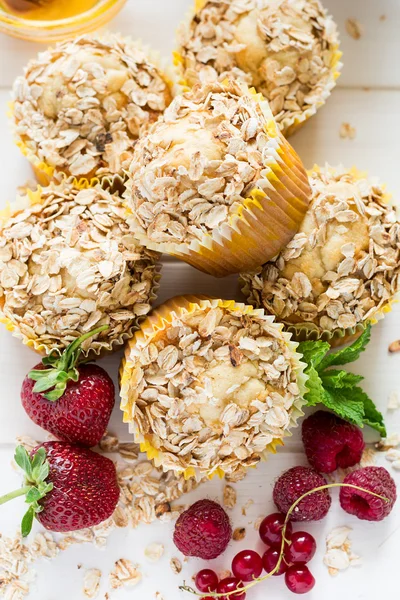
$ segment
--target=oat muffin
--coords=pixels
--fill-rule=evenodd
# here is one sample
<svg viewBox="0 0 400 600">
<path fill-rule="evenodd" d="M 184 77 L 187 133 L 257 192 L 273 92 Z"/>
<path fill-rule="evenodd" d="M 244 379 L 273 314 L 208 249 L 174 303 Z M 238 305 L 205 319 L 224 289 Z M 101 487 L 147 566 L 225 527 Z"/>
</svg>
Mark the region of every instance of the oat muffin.
<svg viewBox="0 0 400 600">
<path fill-rule="evenodd" d="M 325 339 L 336 345 L 358 335 L 368 323 L 373 323 L 390 310 L 391 302 L 399 292 L 400 254 L 400 219 L 383 186 L 353 169 L 335 168 L 330 167 L 320 168 L 316 166 L 310 173 L 310 181 L 313 192 L 313 200 L 299 232 L 277 258 L 267 263 L 255 273 L 243 275 L 245 285 L 244 292 L 249 301 L 278 317 L 298 339 Z"/>
<path fill-rule="evenodd" d="M 271 258 L 285 246 L 297 231 L 306 212 L 311 194 L 306 173 L 299 158 L 277 128 L 267 102 L 260 96 L 250 92 L 246 85 L 227 80 L 223 84 L 215 83 L 197 87 L 183 95 L 176 97 L 163 116 L 137 143 L 127 182 L 126 200 L 131 212 L 129 222 L 133 232 L 142 244 L 149 248 L 171 254 L 212 275 L 221 276 L 254 268 Z"/>
<path fill-rule="evenodd" d="M 1 214 L 0 227 L 0 319 L 14 335 L 38 352 L 48 353 L 54 348 L 62 349 L 79 336 L 101 325 L 108 325 L 109 329 L 83 343 L 84 355 L 96 355 L 116 349 L 130 337 L 139 319 L 149 312 L 159 278 L 157 262 L 158 255 L 140 246 L 129 231 L 124 218 L 125 210 L 119 195 L 99 184 L 91 188 L 77 189 L 70 180 L 57 185 L 52 184 L 48 187 L 26 192 L 17 202 Z"/>
<path fill-rule="evenodd" d="M 174 298 L 153 311 L 127 346 L 121 369 L 121 408 L 135 438 L 158 466 L 192 477 L 227 475 L 233 480 L 241 478 L 248 467 L 253 466 L 270 451 L 274 452 L 302 412 L 305 377 L 296 344 L 290 341 L 290 335 L 282 331 L 282 327 L 263 311 L 232 301 L 206 299 L 202 297 L 187 296 Z"/>
<path fill-rule="evenodd" d="M 192 87 L 196 82 L 222 81 L 229 76 L 253 86 L 268 99 L 273 113 L 282 131 L 287 136 L 313 115 L 326 100 L 335 84 L 341 68 L 338 35 L 336 25 L 318 0 L 201 0 L 196 2 L 196 9 L 188 22 L 183 24 L 178 32 L 178 49 L 175 59 L 182 85 Z"/>
<path fill-rule="evenodd" d="M 171 100 L 170 88 L 165 77 L 144 51 L 130 40 L 115 35 L 102 38 L 84 36 L 72 41 L 63 42 L 41 53 L 26 66 L 24 75 L 19 77 L 14 84 L 13 118 L 16 141 L 33 166 L 40 183 L 46 185 L 55 174 L 61 173 L 79 178 L 102 177 L 122 173 L 129 166 L 136 140 L 162 113 Z"/>
</svg>

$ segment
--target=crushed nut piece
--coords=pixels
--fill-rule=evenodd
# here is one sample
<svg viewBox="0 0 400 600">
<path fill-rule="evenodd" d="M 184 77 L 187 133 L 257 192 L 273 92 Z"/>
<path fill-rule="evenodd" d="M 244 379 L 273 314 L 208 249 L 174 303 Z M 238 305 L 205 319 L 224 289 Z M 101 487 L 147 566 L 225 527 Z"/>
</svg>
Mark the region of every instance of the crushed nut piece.
<svg viewBox="0 0 400 600">
<path fill-rule="evenodd" d="M 389 345 L 389 352 L 394 353 L 399 352 L 400 350 L 400 340 L 397 340 L 393 342 Z"/>
<path fill-rule="evenodd" d="M 363 31 L 363 27 L 359 21 L 354 18 L 350 18 L 346 20 L 346 30 L 347 32 L 353 39 L 358 40 L 362 37 Z"/>
<path fill-rule="evenodd" d="M 238 527 L 233 531 L 232 538 L 235 541 L 240 541 L 244 539 L 246 535 L 246 529 L 243 527 Z"/>
</svg>

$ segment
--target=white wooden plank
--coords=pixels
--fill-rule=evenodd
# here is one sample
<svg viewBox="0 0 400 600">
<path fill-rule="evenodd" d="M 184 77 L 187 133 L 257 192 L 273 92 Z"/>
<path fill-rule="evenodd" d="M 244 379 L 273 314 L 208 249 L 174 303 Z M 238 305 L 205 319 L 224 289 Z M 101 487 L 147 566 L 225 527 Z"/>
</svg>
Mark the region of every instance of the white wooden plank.
<svg viewBox="0 0 400 600">
<path fill-rule="evenodd" d="M 346 0 L 324 0 L 324 4 L 334 16 L 340 27 L 345 67 L 338 85 L 356 87 L 366 86 L 373 87 L 400 87 L 400 66 L 397 58 L 400 54 L 400 39 L 398 35 L 400 24 L 400 3 L 396 0 L 382 0 L 378 3 L 373 0 L 354 0 L 350 3 Z M 171 51 L 174 45 L 176 27 L 192 4 L 192 0 L 176 0 L 166 3 L 162 0 L 127 0 L 126 5 L 108 26 L 109 29 L 140 39 L 160 52 L 165 59 L 169 60 Z M 10 38 L 4 34 L 0 34 L 0 86 L 9 88 L 15 77 L 31 57 L 45 46 Z M 348 18 L 357 18 L 363 26 L 364 33 L 360 40 L 354 40 L 346 33 L 345 22 Z M 386 17 L 384 21 L 380 20 L 381 15 Z"/>
<path fill-rule="evenodd" d="M 266 551 L 254 527 L 255 520 L 276 510 L 272 501 L 273 482 L 286 469 L 299 464 L 306 464 L 302 453 L 284 454 L 280 453 L 248 474 L 245 480 L 236 486 L 238 497 L 236 508 L 229 512 L 235 527 L 244 527 L 246 531 L 245 539 L 240 542 L 232 542 L 225 553 L 217 559 L 208 562 L 191 558 L 186 563 L 172 542 L 173 524 L 155 523 L 150 526 L 143 525 L 135 530 L 117 530 L 109 537 L 106 550 L 100 550 L 92 545 L 74 545 L 51 561 L 39 561 L 34 567 L 39 574 L 31 589 L 29 600 L 62 600 L 83 598 L 82 587 L 84 572 L 86 568 L 99 568 L 102 572 L 101 588 L 98 597 L 104 600 L 106 591 L 110 592 L 108 576 L 117 559 L 127 558 L 140 565 L 143 575 L 143 581 L 133 589 L 127 587 L 109 595 L 122 600 L 155 600 L 155 592 L 159 591 L 165 600 L 189 600 L 195 597 L 179 591 L 177 587 L 185 581 L 192 586 L 192 576 L 201 568 L 210 567 L 219 572 L 230 569 L 232 557 L 240 550 L 252 547 L 261 553 Z M 340 509 L 336 491 L 332 491 L 332 507 L 327 517 L 321 522 L 295 525 L 295 530 L 306 530 L 316 537 L 318 553 L 309 565 L 316 579 L 316 585 L 312 593 L 306 597 L 310 600 L 332 600 L 337 598 L 367 600 L 383 597 L 393 599 L 398 597 L 393 593 L 395 560 L 398 550 L 398 540 L 395 533 L 400 526 L 400 512 L 395 510 L 389 519 L 381 523 L 366 523 L 349 516 Z M 353 552 L 362 556 L 363 567 L 349 569 L 332 579 L 322 561 L 325 550 L 325 537 L 335 527 L 344 525 L 352 527 L 351 539 Z M 283 578 L 274 577 L 252 589 L 247 596 L 253 600 L 272 598 L 279 600 L 291 600 L 294 596 L 286 589 Z M 2 507 L 0 514 L 0 529 L 3 535 L 14 535 L 18 527 L 20 517 L 25 509 L 22 498 Z M 204 498 L 214 499 L 221 502 L 223 485 L 221 481 L 214 479 L 177 502 L 188 503 Z M 3 466 L 0 494 L 20 486 L 20 482 L 16 474 L 8 467 L 12 457 L 11 449 L 1 449 L 0 461 Z M 163 543 L 165 550 L 163 557 L 155 564 L 151 564 L 144 556 L 144 550 L 150 542 Z M 179 557 L 182 562 L 183 568 L 181 575 L 174 575 L 169 565 L 171 557 Z M 242 515 L 242 508 L 246 505 L 246 515 Z M 40 528 L 36 524 L 34 531 Z"/>
</svg>

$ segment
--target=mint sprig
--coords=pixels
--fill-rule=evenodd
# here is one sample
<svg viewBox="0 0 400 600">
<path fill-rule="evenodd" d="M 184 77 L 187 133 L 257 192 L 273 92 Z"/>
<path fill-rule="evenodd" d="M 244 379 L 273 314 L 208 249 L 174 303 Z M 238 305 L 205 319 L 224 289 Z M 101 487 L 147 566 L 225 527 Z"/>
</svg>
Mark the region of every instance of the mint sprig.
<svg viewBox="0 0 400 600">
<path fill-rule="evenodd" d="M 368 425 L 378 431 L 383 438 L 387 435 L 383 416 L 378 410 L 373 402 L 358 384 L 364 379 L 362 376 L 332 368 L 353 362 L 357 360 L 368 344 L 371 336 L 371 326 L 369 325 L 358 339 L 349 346 L 334 352 L 330 352 L 330 346 L 327 342 L 317 341 L 307 341 L 299 344 L 298 351 L 303 355 L 303 359 L 308 365 L 305 371 L 309 378 L 306 384 L 308 390 L 304 397 L 308 406 L 314 406 L 322 404 L 342 418 L 360 427 Z"/>
<path fill-rule="evenodd" d="M 46 450 L 42 447 L 38 449 L 31 458 L 24 447 L 20 445 L 16 449 L 14 459 L 18 466 L 24 471 L 25 477 L 24 486 L 12 492 L 0 497 L 0 505 L 5 503 L 17 497 L 25 495 L 25 502 L 29 504 L 29 508 L 23 517 L 21 524 L 21 533 L 24 538 L 31 532 L 34 517 L 44 509 L 39 502 L 42 499 L 53 489 L 53 484 L 47 481 L 49 474 L 49 464 L 46 458 Z"/>
</svg>

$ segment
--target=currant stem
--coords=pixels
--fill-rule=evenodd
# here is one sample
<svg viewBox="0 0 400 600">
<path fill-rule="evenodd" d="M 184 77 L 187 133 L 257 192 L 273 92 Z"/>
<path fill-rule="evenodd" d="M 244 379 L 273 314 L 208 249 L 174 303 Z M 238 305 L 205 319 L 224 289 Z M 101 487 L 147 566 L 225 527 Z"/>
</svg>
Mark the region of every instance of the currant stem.
<svg viewBox="0 0 400 600">
<path fill-rule="evenodd" d="M 29 490 L 32 486 L 28 485 L 11 492 L 0 497 L 0 505 L 4 504 L 13 499 L 17 497 L 25 495 Z"/>
<path fill-rule="evenodd" d="M 287 541 L 285 537 L 287 527 L 292 513 L 301 501 L 308 496 L 314 493 L 337 487 L 345 487 L 354 489 L 371 495 L 389 503 L 389 499 L 364 488 L 352 484 L 340 483 L 333 483 L 317 487 L 305 493 L 296 500 L 291 506 L 287 512 L 282 530 L 282 540 L 279 559 L 274 569 L 265 576 L 255 579 L 247 585 L 229 592 L 222 593 L 208 592 L 206 597 L 215 598 L 228 598 L 233 595 L 245 592 L 256 585 L 268 579 L 276 573 L 279 569 L 281 564 L 284 559 L 284 554 L 285 544 Z M 204 593 L 199 593 L 189 586 L 183 585 L 178 588 L 182 591 L 186 591 L 200 597 L 204 597 Z"/>
</svg>

